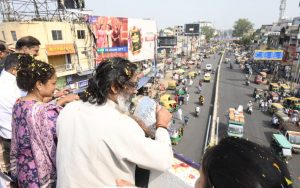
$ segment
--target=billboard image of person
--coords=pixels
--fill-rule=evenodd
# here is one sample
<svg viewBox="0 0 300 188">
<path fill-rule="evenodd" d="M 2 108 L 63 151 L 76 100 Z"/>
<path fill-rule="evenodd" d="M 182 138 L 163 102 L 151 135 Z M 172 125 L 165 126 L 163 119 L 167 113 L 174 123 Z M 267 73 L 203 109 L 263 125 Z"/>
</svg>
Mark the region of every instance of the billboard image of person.
<svg viewBox="0 0 300 188">
<path fill-rule="evenodd" d="M 126 18 L 113 17 L 103 16 L 92 16 L 88 19 L 92 27 L 93 32 L 96 38 L 96 55 L 97 53 L 96 63 L 100 63 L 103 59 L 117 57 L 128 58 L 128 19 Z"/>
<path fill-rule="evenodd" d="M 116 25 L 115 25 L 113 30 L 112 33 L 111 40 L 112 38 L 112 47 L 115 47 L 120 46 L 120 28 Z"/>
<path fill-rule="evenodd" d="M 128 47 L 128 59 L 133 62 L 150 59 L 154 59 L 155 46 L 157 30 L 156 26 L 156 22 L 152 20 L 136 19 L 131 19 L 131 17 L 128 21 L 128 26 L 129 30 L 128 36 L 129 34 Z"/>
</svg>

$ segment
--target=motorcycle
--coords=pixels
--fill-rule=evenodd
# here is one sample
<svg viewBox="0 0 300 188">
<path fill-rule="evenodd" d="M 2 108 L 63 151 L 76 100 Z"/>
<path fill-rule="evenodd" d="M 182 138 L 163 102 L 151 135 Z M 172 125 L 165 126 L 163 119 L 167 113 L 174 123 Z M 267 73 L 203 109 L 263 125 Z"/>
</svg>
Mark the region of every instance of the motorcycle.
<svg viewBox="0 0 300 188">
<path fill-rule="evenodd" d="M 251 115 L 253 110 L 252 107 L 253 106 L 249 106 L 247 110 L 247 112 Z"/>
<path fill-rule="evenodd" d="M 204 98 L 200 98 L 199 100 L 199 104 L 202 105 L 204 104 Z"/>
<path fill-rule="evenodd" d="M 250 81 L 248 80 L 246 80 L 245 85 L 248 86 L 250 85 Z"/>
<path fill-rule="evenodd" d="M 199 110 L 195 110 L 195 113 L 196 117 L 199 117 L 200 111 Z"/>
<path fill-rule="evenodd" d="M 230 69 L 233 69 L 233 66 L 231 62 L 230 65 Z"/>
</svg>

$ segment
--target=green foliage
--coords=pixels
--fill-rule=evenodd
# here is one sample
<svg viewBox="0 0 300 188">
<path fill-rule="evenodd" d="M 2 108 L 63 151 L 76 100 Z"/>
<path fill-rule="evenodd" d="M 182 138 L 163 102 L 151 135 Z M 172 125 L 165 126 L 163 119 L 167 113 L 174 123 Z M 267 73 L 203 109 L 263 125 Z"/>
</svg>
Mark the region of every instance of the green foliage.
<svg viewBox="0 0 300 188">
<path fill-rule="evenodd" d="M 239 19 L 234 23 L 233 30 L 233 36 L 236 37 L 243 37 L 246 33 L 247 35 L 249 31 L 253 29 L 253 23 L 252 23 L 247 19 Z"/>
<path fill-rule="evenodd" d="M 212 37 L 214 37 L 215 28 L 214 30 L 213 28 L 208 26 L 205 26 L 201 28 L 202 35 L 205 35 L 206 41 L 208 41 L 209 42 Z"/>
<path fill-rule="evenodd" d="M 237 41 L 238 44 L 246 46 L 252 44 L 254 39 L 254 35 L 247 35 L 243 36 L 239 41 Z"/>
</svg>

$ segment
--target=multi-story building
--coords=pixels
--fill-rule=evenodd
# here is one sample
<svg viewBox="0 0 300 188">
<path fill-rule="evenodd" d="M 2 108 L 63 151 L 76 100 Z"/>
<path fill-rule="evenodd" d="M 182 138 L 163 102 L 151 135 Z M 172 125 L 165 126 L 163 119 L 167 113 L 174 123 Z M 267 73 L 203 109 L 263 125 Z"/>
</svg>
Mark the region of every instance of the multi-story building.
<svg viewBox="0 0 300 188">
<path fill-rule="evenodd" d="M 49 21 L 45 22 L 39 21 L 23 21 L 18 22 L 4 22 L 0 23 L 0 40 L 4 40 L 8 43 L 14 43 L 21 37 L 30 35 L 39 39 L 41 43 L 40 48 L 39 55 L 37 58 L 53 65 L 57 71 L 58 81 L 58 87 L 62 88 L 68 85 L 84 79 L 90 74 L 92 69 L 94 69 L 94 61 L 93 39 L 92 41 L 90 30 L 88 25 L 84 23 L 57 22 Z"/>
<path fill-rule="evenodd" d="M 174 30 L 172 31 L 174 31 L 174 35 L 178 36 L 182 36 L 183 34 L 183 26 L 174 26 Z"/>
<path fill-rule="evenodd" d="M 208 27 L 214 28 L 213 24 L 211 23 L 213 22 L 207 21 L 199 21 L 200 28 L 207 26 Z"/>
</svg>

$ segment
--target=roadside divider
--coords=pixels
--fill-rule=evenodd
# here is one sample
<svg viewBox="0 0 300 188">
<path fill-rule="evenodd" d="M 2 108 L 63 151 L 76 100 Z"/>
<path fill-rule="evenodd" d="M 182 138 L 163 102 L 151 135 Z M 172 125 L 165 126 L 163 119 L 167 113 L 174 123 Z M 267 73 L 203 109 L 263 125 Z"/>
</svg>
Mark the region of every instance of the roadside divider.
<svg viewBox="0 0 300 188">
<path fill-rule="evenodd" d="M 225 50 L 224 50 L 220 58 L 217 69 L 216 70 L 216 77 L 214 93 L 214 97 L 213 110 L 211 123 L 210 130 L 208 127 L 207 131 L 211 133 L 206 135 L 210 135 L 209 144 L 205 143 L 205 149 L 204 147 L 205 151 L 207 147 L 210 147 L 216 145 L 218 141 L 218 130 L 215 129 L 218 128 L 217 123 L 219 122 L 219 118 L 217 116 L 218 107 L 219 103 L 218 99 L 219 89 L 219 83 L 221 66 L 222 64 L 225 52 Z"/>
</svg>

